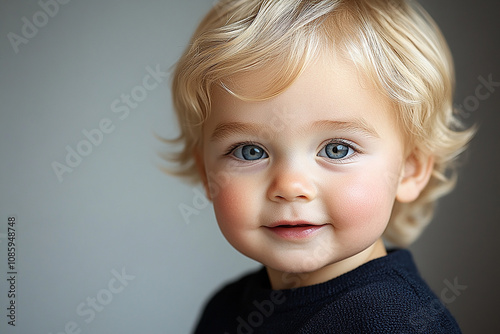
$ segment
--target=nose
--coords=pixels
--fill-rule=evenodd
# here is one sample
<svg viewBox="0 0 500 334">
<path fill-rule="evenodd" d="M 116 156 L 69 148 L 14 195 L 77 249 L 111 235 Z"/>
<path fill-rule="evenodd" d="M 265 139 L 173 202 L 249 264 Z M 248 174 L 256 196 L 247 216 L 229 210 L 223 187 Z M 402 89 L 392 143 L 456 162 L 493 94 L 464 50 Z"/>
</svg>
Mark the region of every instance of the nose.
<svg viewBox="0 0 500 334">
<path fill-rule="evenodd" d="M 305 201 L 305 202 L 313 200 L 317 194 L 317 188 L 313 181 L 312 176 L 306 168 L 280 168 L 276 171 L 268 190 L 268 197 L 271 201 L 280 202 L 287 201 L 291 202 L 298 201 Z"/>
</svg>

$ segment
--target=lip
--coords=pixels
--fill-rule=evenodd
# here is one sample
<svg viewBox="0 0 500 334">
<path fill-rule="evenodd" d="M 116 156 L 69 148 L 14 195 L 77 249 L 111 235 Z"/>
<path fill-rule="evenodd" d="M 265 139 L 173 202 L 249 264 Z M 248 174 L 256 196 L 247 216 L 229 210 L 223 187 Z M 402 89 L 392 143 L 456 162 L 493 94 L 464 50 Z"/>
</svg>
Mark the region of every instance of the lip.
<svg viewBox="0 0 500 334">
<path fill-rule="evenodd" d="M 313 236 L 319 230 L 326 226 L 326 224 L 315 224 L 310 222 L 304 221 L 277 221 L 265 227 L 275 235 L 281 238 L 286 239 L 292 240 L 301 239 L 305 239 Z"/>
</svg>

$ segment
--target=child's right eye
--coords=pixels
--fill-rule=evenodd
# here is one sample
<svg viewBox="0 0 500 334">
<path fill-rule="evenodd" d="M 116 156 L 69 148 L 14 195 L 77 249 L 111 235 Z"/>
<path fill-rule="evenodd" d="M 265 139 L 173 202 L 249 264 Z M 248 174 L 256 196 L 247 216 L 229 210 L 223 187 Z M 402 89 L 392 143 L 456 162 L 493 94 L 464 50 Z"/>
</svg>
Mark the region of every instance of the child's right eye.
<svg viewBox="0 0 500 334">
<path fill-rule="evenodd" d="M 244 144 L 238 146 L 231 151 L 232 155 L 238 159 L 243 160 L 252 161 L 261 159 L 268 158 L 268 155 L 263 148 L 257 145 L 253 144 Z"/>
</svg>

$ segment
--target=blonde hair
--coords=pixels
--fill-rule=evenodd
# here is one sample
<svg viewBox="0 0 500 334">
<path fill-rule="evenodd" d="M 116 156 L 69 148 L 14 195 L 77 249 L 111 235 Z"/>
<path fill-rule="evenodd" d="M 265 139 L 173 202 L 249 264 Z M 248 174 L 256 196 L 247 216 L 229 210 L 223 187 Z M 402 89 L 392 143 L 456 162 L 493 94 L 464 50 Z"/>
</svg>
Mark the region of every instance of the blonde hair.
<svg viewBox="0 0 500 334">
<path fill-rule="evenodd" d="M 174 106 L 180 125 L 180 135 L 174 140 L 165 140 L 169 143 L 182 143 L 184 148 L 165 157 L 180 167 L 169 171 L 197 182 L 201 180 L 195 165 L 193 152 L 201 142 L 202 127 L 210 112 L 212 90 L 215 85 L 224 86 L 224 80 L 233 75 L 264 68 L 275 70 L 261 96 L 246 97 L 233 91 L 229 91 L 242 99 L 268 99 L 286 90 L 303 70 L 320 52 L 336 50 L 351 59 L 357 67 L 371 79 L 373 83 L 393 101 L 399 122 L 407 140 L 409 150 L 434 155 L 435 163 L 430 181 L 417 200 L 411 203 L 396 202 L 384 237 L 396 245 L 408 245 L 417 237 L 432 218 L 436 199 L 451 191 L 456 181 L 455 161 L 473 135 L 473 129 L 465 130 L 453 111 L 452 102 L 454 79 L 452 59 L 445 41 L 434 21 L 417 3 L 403 0 L 222 0 L 206 15 L 195 32 L 187 49 L 176 65 L 172 89 Z"/>
</svg>

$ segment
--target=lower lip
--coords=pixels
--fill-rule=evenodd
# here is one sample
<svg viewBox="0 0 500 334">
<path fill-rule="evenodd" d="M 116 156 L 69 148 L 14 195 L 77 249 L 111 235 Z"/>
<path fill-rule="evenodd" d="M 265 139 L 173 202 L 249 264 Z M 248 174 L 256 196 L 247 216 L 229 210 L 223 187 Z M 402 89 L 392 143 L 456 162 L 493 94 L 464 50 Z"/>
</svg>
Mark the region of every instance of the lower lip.
<svg viewBox="0 0 500 334">
<path fill-rule="evenodd" d="M 286 239 L 304 239 L 312 236 L 318 231 L 326 225 L 309 225 L 307 226 L 285 227 L 280 226 L 268 228 L 273 233 L 281 238 Z"/>
</svg>

